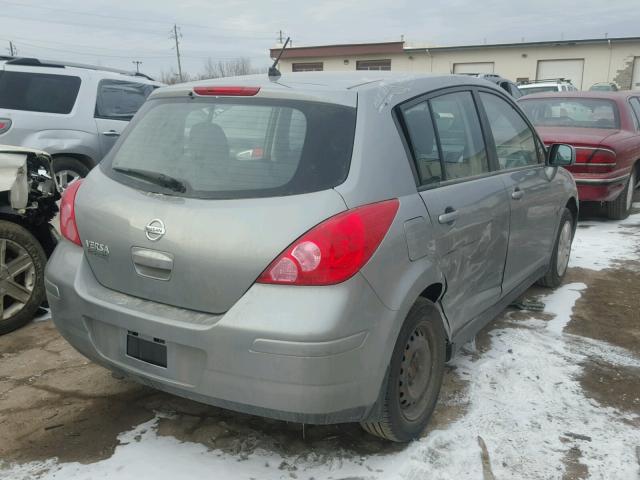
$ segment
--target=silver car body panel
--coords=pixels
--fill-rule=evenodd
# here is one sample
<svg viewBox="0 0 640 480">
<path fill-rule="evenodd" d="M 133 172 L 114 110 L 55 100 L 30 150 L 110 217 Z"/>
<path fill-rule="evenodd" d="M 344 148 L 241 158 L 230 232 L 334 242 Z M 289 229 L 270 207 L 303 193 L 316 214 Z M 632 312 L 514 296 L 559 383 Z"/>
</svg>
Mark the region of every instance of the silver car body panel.
<svg viewBox="0 0 640 480">
<path fill-rule="evenodd" d="M 428 92 L 459 86 L 492 89 L 505 99 L 507 94 L 481 80 L 467 77 L 398 75 L 381 71 L 363 74 L 291 74 L 275 82 L 261 75 L 173 86 L 153 92 L 152 98 L 188 96 L 196 85 L 259 85 L 258 97 L 316 100 L 358 107 L 350 169 L 346 181 L 332 189 L 294 196 L 235 200 L 207 200 L 167 196 L 140 191 L 112 180 L 99 168 L 90 173 L 78 194 L 76 206 L 80 238 L 108 245 L 109 256 L 99 255 L 63 240 L 47 266 L 47 291 L 55 322 L 62 334 L 82 353 L 105 366 L 160 389 L 219 406 L 289 420 L 318 423 L 362 420 L 375 408 L 397 335 L 412 304 L 427 289 L 439 312 L 453 351 L 545 272 L 563 207 L 577 196 L 575 184 L 566 170 L 539 165 L 489 174 L 427 190 L 419 189 L 392 109 L 399 104 Z M 397 197 L 400 207 L 385 237 L 368 263 L 352 278 L 336 286 L 310 287 L 256 284 L 255 279 L 289 244 L 316 224 L 346 209 Z M 166 369 L 126 355 L 126 337 L 131 330 L 144 338 L 160 338 L 167 343 Z M 161 219 L 166 230 L 161 239 L 149 240 L 144 229 L 153 219 Z M 136 261 L 152 271 L 172 264 L 168 278 L 149 278 L 136 269 Z M 461 214 L 452 226 L 437 221 L 448 206 L 455 206 Z M 527 191 L 519 201 L 510 197 L 515 185 Z"/>
</svg>

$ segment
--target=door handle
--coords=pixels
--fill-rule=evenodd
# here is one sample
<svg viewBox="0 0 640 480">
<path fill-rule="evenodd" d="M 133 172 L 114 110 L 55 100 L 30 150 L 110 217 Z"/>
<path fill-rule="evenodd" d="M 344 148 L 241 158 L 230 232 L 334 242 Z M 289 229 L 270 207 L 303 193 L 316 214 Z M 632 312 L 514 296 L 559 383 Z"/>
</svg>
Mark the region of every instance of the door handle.
<svg viewBox="0 0 640 480">
<path fill-rule="evenodd" d="M 519 188 L 515 188 L 511 195 L 512 199 L 516 200 L 520 200 L 524 195 L 524 191 L 523 191 Z"/>
<path fill-rule="evenodd" d="M 458 211 L 457 211 L 451 207 L 447 207 L 444 213 L 439 215 L 438 218 L 438 222 L 441 224 L 450 224 L 454 223 L 457 219 L 459 215 Z"/>
<path fill-rule="evenodd" d="M 114 130 L 109 130 L 101 133 L 104 134 L 102 135 L 109 137 L 116 137 L 120 136 L 120 133 Z"/>
</svg>

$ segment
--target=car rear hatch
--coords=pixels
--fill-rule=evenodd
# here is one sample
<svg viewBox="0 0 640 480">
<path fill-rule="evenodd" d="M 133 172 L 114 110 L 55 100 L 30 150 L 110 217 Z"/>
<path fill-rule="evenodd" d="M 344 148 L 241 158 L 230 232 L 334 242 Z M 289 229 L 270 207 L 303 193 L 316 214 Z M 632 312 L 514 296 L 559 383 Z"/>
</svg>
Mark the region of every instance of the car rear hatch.
<svg viewBox="0 0 640 480">
<path fill-rule="evenodd" d="M 76 103 L 81 84 L 81 77 L 65 73 L 64 68 L 54 69 L 60 71 L 55 73 L 33 66 L 25 67 L 15 63 L 18 59 L 12 61 L 12 69 L 7 68 L 6 62 L 0 64 L 0 143 L 14 145 L 30 147 L 27 137 L 39 131 L 51 129 L 51 121 L 46 119 L 52 114 L 61 117 L 71 113 Z"/>
<path fill-rule="evenodd" d="M 265 96 L 203 96 L 186 94 L 173 97 L 159 96 L 147 102 L 108 157 L 82 184 L 76 200 L 76 218 L 86 257 L 97 280 L 106 287 L 149 300 L 204 312 L 224 313 L 237 301 L 277 255 L 302 234 L 323 220 L 345 209 L 344 201 L 333 188 L 344 181 L 348 173 L 355 130 L 355 107 L 326 102 Z"/>
</svg>

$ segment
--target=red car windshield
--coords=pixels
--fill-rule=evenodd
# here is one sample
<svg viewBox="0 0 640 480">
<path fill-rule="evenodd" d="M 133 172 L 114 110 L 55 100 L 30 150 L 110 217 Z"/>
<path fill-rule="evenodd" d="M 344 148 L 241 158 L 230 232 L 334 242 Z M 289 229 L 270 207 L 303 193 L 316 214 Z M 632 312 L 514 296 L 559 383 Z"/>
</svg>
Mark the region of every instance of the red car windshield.
<svg viewBox="0 0 640 480">
<path fill-rule="evenodd" d="M 615 102 L 608 100 L 584 98 L 554 98 L 545 98 L 521 100 L 520 104 L 534 125 L 542 127 L 567 127 L 613 129 L 620 129 L 619 113 Z"/>
</svg>

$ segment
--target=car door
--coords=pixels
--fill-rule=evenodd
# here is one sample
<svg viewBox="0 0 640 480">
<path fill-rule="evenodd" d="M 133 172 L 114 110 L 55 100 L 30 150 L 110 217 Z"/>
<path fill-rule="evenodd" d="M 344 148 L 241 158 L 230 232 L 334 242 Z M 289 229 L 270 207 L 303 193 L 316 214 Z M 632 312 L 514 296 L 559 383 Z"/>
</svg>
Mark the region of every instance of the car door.
<svg viewBox="0 0 640 480">
<path fill-rule="evenodd" d="M 96 100 L 95 115 L 96 126 L 100 141 L 101 152 L 103 157 L 107 154 L 131 119 L 155 87 L 151 85 L 128 81 L 104 79 L 99 82 Z"/>
<path fill-rule="evenodd" d="M 498 177 L 503 182 L 508 194 L 508 204 L 510 208 L 510 222 L 509 245 L 504 276 L 503 287 L 505 294 L 512 290 L 548 264 L 555 237 L 555 232 L 557 227 L 561 192 L 555 190 L 552 183 L 553 171 L 545 166 L 543 148 L 534 130 L 525 119 L 524 114 L 504 96 L 494 92 L 480 91 L 478 95 L 488 127 L 488 132 L 491 154 L 495 155 L 500 173 Z"/>
<path fill-rule="evenodd" d="M 446 289 L 442 299 L 442 304 L 455 333 L 473 319 L 495 303 L 501 297 L 501 285 L 507 250 L 509 219 L 508 198 L 502 181 L 491 174 L 487 152 L 474 99 L 470 90 L 455 90 L 435 96 L 414 100 L 402 106 L 401 110 L 420 185 L 420 194 L 429 213 L 434 233 L 436 257 L 446 281 Z"/>
</svg>

